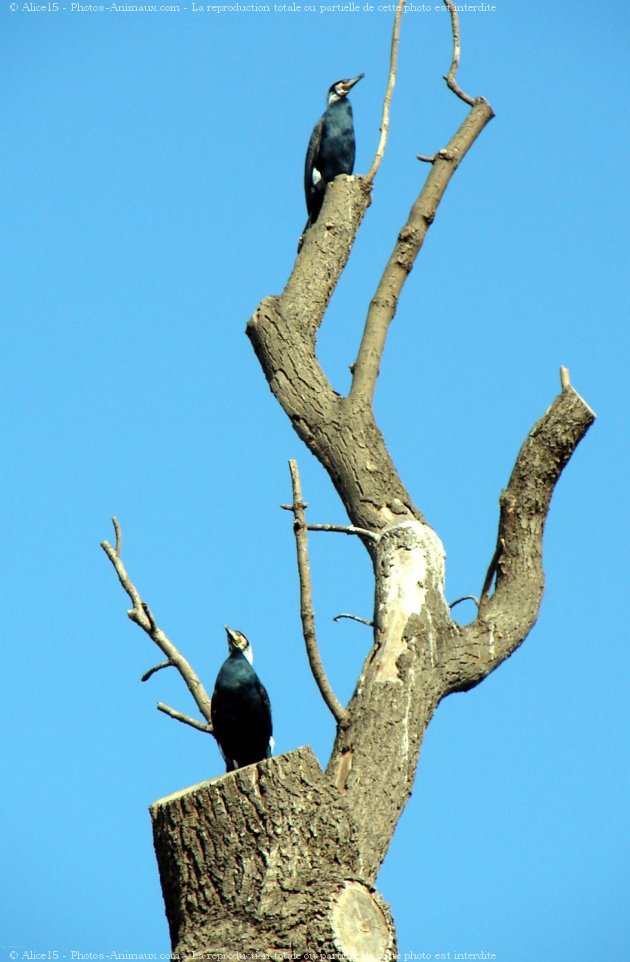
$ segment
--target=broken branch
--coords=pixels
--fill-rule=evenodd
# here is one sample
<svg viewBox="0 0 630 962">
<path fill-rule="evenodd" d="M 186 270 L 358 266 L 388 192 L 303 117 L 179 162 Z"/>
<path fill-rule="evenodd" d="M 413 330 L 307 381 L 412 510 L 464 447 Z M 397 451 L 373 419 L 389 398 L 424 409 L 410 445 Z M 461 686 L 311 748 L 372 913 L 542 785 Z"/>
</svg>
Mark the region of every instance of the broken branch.
<svg viewBox="0 0 630 962">
<path fill-rule="evenodd" d="M 153 667 L 146 672 L 141 676 L 141 681 L 144 682 L 148 681 L 152 675 L 165 668 L 173 666 L 173 662 L 169 659 Z"/>
</svg>

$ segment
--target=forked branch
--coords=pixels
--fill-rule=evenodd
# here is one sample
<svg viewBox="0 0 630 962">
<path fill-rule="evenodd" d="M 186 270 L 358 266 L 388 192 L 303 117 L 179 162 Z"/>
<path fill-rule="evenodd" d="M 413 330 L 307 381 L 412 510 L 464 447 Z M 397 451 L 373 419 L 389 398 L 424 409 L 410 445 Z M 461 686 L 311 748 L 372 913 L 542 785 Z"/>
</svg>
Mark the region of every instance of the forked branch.
<svg viewBox="0 0 630 962">
<path fill-rule="evenodd" d="M 294 515 L 294 530 L 296 542 L 297 559 L 300 587 L 300 605 L 304 639 L 311 671 L 323 698 L 338 724 L 342 724 L 346 716 L 346 711 L 336 697 L 328 680 L 321 658 L 316 638 L 308 550 L 307 526 L 305 519 L 305 505 L 302 499 L 301 482 L 297 462 L 292 459 L 289 463 L 293 495 L 293 503 L 291 509 Z"/>
<path fill-rule="evenodd" d="M 212 732 L 210 705 L 210 699 L 201 681 L 188 661 L 178 650 L 163 631 L 159 628 L 149 607 L 142 599 L 137 589 L 128 574 L 120 556 L 122 533 L 117 518 L 112 518 L 116 536 L 115 547 L 107 541 L 102 541 L 101 546 L 114 567 L 123 588 L 131 600 L 133 607 L 128 612 L 128 617 L 144 631 L 166 656 L 167 660 L 145 674 L 144 679 L 160 669 L 171 665 L 177 669 L 186 684 L 206 722 L 205 726 L 160 703 L 158 709 L 177 719 L 208 733 Z"/>
</svg>

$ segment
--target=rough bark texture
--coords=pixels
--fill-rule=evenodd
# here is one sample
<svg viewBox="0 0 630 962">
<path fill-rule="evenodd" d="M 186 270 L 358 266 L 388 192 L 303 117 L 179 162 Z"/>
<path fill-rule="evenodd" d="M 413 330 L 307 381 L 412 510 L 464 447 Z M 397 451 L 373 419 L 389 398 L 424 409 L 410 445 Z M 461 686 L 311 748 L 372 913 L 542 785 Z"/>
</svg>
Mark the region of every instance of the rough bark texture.
<svg viewBox="0 0 630 962">
<path fill-rule="evenodd" d="M 334 950 L 362 962 L 385 958 L 395 947 L 392 919 L 371 888 L 413 784 L 424 732 L 442 697 L 477 684 L 515 650 L 535 623 L 543 591 L 542 535 L 552 493 L 561 471 L 595 416 L 568 383 L 526 439 L 500 502 L 499 534 L 476 621 L 463 629 L 452 619 L 444 597 L 444 552 L 439 538 L 430 528 L 399 477 L 372 412 L 373 394 L 388 330 L 402 290 L 444 192 L 459 163 L 494 112 L 479 98 L 448 146 L 435 155 L 428 178 L 395 243 L 390 261 L 372 298 L 348 396 L 340 397 L 332 388 L 315 355 L 317 331 L 370 200 L 369 186 L 360 178 L 339 177 L 329 188 L 317 224 L 309 231 L 283 294 L 264 299 L 248 323 L 247 332 L 271 389 L 299 435 L 328 472 L 353 525 L 370 533 L 362 536 L 372 561 L 375 579 L 374 640 L 346 712 L 340 715 L 336 740 L 325 776 L 306 749 L 217 779 L 153 805 L 155 840 L 174 949 L 184 955 L 224 951 L 263 952 L 273 958 Z"/>
<path fill-rule="evenodd" d="M 161 799 L 151 807 L 155 843 L 174 952 L 181 958 L 206 958 L 220 953 L 231 959 L 238 953 L 276 959 L 301 958 L 304 952 L 331 953 L 344 951 L 349 959 L 376 962 L 395 950 L 393 927 L 387 907 L 361 876 L 357 828 L 348 800 L 325 778 L 310 749 L 305 748 L 240 770 Z"/>
</svg>

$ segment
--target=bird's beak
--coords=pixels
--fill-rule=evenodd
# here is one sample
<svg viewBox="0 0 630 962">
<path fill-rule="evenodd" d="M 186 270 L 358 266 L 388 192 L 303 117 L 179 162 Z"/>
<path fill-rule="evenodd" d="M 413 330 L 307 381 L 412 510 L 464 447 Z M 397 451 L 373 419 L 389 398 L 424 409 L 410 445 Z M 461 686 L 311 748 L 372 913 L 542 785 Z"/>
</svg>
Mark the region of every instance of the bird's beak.
<svg viewBox="0 0 630 962">
<path fill-rule="evenodd" d="M 228 626 L 224 624 L 224 628 L 228 637 L 229 642 L 234 640 L 234 633 L 232 629 Z"/>
<path fill-rule="evenodd" d="M 343 82 L 344 89 L 346 94 L 365 76 L 365 73 L 361 73 L 361 74 L 354 78 Z"/>
</svg>

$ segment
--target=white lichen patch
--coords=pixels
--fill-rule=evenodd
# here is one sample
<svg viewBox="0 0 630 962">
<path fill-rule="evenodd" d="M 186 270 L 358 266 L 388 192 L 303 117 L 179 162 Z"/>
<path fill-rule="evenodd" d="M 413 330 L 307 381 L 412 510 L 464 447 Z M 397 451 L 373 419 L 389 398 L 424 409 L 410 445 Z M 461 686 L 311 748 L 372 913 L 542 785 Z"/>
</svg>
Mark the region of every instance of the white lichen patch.
<svg viewBox="0 0 630 962">
<path fill-rule="evenodd" d="M 495 656 L 495 646 L 494 629 L 494 625 L 491 621 L 489 628 L 488 639 L 488 652 L 491 660 L 494 660 Z"/>
<path fill-rule="evenodd" d="M 377 602 L 376 607 L 377 633 L 381 643 L 376 659 L 376 677 L 379 681 L 401 683 L 396 666 L 397 660 L 408 644 L 402 637 L 411 616 L 421 616 L 429 590 L 438 591 L 443 598 L 445 559 L 443 546 L 434 531 L 426 525 L 414 520 L 407 519 L 389 527 L 382 534 L 378 548 L 377 577 Z"/>
</svg>

